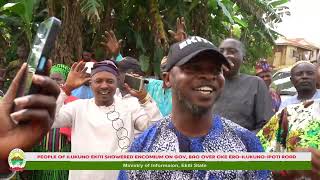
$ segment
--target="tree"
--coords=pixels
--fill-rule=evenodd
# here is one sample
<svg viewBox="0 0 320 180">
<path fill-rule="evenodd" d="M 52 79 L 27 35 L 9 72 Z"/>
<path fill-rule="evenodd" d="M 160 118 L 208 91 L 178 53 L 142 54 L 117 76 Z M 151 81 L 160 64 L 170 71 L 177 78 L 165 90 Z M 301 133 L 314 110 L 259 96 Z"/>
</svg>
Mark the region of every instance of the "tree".
<svg viewBox="0 0 320 180">
<path fill-rule="evenodd" d="M 23 31 L 24 37 L 22 38 L 26 38 L 28 43 L 27 46 L 30 46 L 32 42 L 32 36 L 34 28 L 37 24 L 33 21 L 38 15 L 35 11 L 38 7 L 40 3 L 40 0 L 19 0 L 7 3 L 6 2 L 5 4 L 3 0 L 1 1 L 0 2 L 0 14 L 1 16 L 0 21 L 4 28 L 8 28 L 12 25 L 19 28 L 22 33 Z"/>
<path fill-rule="evenodd" d="M 57 40 L 55 45 L 55 49 L 52 54 L 53 63 L 72 64 L 76 60 L 80 59 L 83 48 L 83 33 L 82 35 L 83 27 L 83 17 L 81 16 L 80 5 L 78 1 L 62 0 L 63 6 L 63 11 L 61 16 L 62 24 L 62 29 Z M 52 11 L 59 9 L 54 9 L 53 5 L 54 1 L 50 1 L 49 13 L 55 15 L 60 16 L 57 12 Z"/>
<path fill-rule="evenodd" d="M 40 3 L 36 0 L 17 0 L 12 3 L 17 3 L 21 5 L 25 2 L 33 3 L 33 11 L 26 11 L 28 16 L 15 14 L 11 11 L 5 10 L 4 15 L 11 18 L 14 17 L 24 24 L 28 21 L 35 25 L 35 15 L 46 9 L 50 15 L 56 16 L 62 20 L 62 30 L 56 43 L 55 50 L 53 56 L 54 63 L 63 63 L 70 64 L 80 58 L 83 49 L 90 49 L 94 51 L 98 60 L 106 58 L 107 55 L 104 50 L 100 45 L 101 37 L 105 30 L 114 30 L 117 36 L 124 39 L 122 53 L 126 56 L 131 56 L 139 58 L 142 67 L 149 75 L 154 74 L 159 74 L 159 66 L 161 58 L 167 53 L 168 47 L 172 42 L 167 33 L 167 29 L 174 29 L 175 22 L 177 17 L 184 16 L 186 21 L 188 34 L 202 36 L 210 40 L 217 45 L 224 39 L 228 37 L 233 37 L 241 39 L 247 47 L 248 51 L 246 59 L 248 64 L 245 69 L 248 73 L 252 70 L 254 63 L 258 58 L 269 56 L 272 51 L 273 41 L 279 35 L 273 29 L 276 24 L 281 21 L 282 15 L 278 12 L 288 0 L 148 0 L 144 1 L 138 0 L 110 0 L 106 1 L 98 0 L 80 0 L 76 1 L 64 0 L 47 0 L 46 3 Z M 22 26 L 26 37 L 30 40 L 30 31 L 32 35 L 35 31 L 30 24 Z M 11 26 L 6 24 L 7 30 L 1 30 L 12 36 Z M 2 21 L 0 11 L 0 27 Z M 30 12 L 34 15 L 30 17 Z M 17 26 L 12 23 L 13 27 Z"/>
</svg>

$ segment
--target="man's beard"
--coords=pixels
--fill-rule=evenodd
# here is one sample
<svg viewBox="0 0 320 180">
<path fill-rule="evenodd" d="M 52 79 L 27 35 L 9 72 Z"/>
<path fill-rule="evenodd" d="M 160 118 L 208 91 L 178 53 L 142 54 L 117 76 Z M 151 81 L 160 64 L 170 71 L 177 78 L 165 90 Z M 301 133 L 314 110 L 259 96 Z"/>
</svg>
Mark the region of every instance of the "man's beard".
<svg viewBox="0 0 320 180">
<path fill-rule="evenodd" d="M 211 111 L 212 107 L 212 106 L 208 108 L 209 107 L 202 107 L 191 103 L 187 98 L 183 96 L 180 90 L 177 90 L 176 94 L 177 94 L 179 104 L 185 108 L 186 110 L 191 112 L 193 116 L 198 117 L 202 116 L 210 111 Z"/>
<path fill-rule="evenodd" d="M 306 83 L 303 85 L 298 85 L 296 88 L 298 92 L 300 91 L 304 91 L 309 92 L 307 91 L 312 91 L 315 89 L 313 88 L 315 85 L 311 83 Z"/>
</svg>

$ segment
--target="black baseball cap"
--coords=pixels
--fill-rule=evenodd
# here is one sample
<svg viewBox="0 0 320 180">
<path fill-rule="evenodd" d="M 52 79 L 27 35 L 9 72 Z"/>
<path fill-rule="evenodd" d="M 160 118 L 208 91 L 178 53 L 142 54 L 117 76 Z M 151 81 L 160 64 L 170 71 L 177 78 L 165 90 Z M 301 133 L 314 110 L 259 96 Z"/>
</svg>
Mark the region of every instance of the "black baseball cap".
<svg viewBox="0 0 320 180">
<path fill-rule="evenodd" d="M 228 62 L 224 56 L 214 44 L 207 40 L 198 36 L 191 36 L 185 40 L 174 44 L 170 47 L 168 57 L 167 63 L 164 69 L 164 70 L 168 72 L 172 67 L 176 66 L 180 66 L 186 63 L 196 56 L 202 53 L 206 52 L 206 55 L 214 57 L 211 59 L 215 61 L 219 61 L 223 64 L 229 68 L 230 68 L 230 66 Z"/>
</svg>

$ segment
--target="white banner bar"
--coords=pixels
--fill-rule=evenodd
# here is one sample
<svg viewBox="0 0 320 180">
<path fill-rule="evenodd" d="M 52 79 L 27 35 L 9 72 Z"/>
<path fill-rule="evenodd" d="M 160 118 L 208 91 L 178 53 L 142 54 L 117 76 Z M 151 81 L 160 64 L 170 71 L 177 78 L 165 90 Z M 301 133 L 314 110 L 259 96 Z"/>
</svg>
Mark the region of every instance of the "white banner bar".
<svg viewBox="0 0 320 180">
<path fill-rule="evenodd" d="M 25 159 L 28 161 L 311 161 L 311 153 L 307 152 L 283 153 L 262 153 L 254 152 L 246 153 L 242 152 L 232 153 L 175 153 L 119 153 L 115 154 L 99 153 L 54 153 L 32 152 L 25 152 Z"/>
</svg>

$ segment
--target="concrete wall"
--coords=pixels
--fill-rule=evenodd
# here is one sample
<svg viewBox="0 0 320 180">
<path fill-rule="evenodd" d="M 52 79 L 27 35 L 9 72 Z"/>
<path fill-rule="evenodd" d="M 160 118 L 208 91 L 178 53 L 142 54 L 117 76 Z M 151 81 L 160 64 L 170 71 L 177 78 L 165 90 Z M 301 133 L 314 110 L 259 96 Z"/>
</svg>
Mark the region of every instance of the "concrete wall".
<svg viewBox="0 0 320 180">
<path fill-rule="evenodd" d="M 287 59 L 290 54 L 289 50 L 287 50 L 287 46 L 277 46 L 274 50 L 274 56 L 273 60 L 272 65 L 277 68 L 280 67 L 286 66 L 287 62 Z"/>
<path fill-rule="evenodd" d="M 293 56 L 294 55 L 293 52 L 296 51 L 294 52 L 298 53 L 298 48 L 293 46 L 287 46 L 286 50 L 285 63 L 283 65 L 287 66 L 288 65 L 292 65 L 297 62 L 298 58 Z"/>
</svg>

